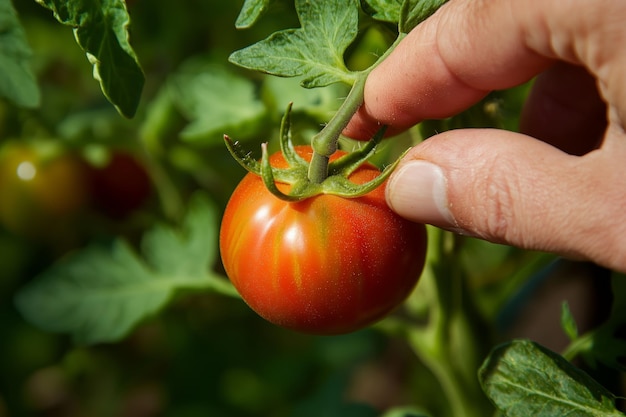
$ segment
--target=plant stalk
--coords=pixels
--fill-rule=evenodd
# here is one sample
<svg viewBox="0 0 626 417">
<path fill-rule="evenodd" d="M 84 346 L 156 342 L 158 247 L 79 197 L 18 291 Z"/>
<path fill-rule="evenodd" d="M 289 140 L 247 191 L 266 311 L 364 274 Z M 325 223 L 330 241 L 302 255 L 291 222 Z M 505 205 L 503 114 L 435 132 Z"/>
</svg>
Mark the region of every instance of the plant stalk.
<svg viewBox="0 0 626 417">
<path fill-rule="evenodd" d="M 593 330 L 580 336 L 576 339 L 571 342 L 562 353 L 562 355 L 566 360 L 571 361 L 583 352 L 590 350 L 590 347 L 593 345 L 595 333 Z"/>
<path fill-rule="evenodd" d="M 394 42 L 376 62 L 364 71 L 358 73 L 349 93 L 345 100 L 326 126 L 317 134 L 313 137 L 311 142 L 313 150 L 313 155 L 309 166 L 308 177 L 310 182 L 318 184 L 324 181 L 328 175 L 328 168 L 329 158 L 337 149 L 337 142 L 342 132 L 352 117 L 363 103 L 365 82 L 370 72 L 392 52 L 406 34 L 400 33 Z"/>
<path fill-rule="evenodd" d="M 427 276 L 432 280 L 432 302 L 430 306 L 429 323 L 425 328 L 417 328 L 412 332 L 410 342 L 415 353 L 437 378 L 450 405 L 452 414 L 456 417 L 478 417 L 492 414 L 493 409 L 486 396 L 482 393 L 477 376 L 477 371 L 481 361 L 485 355 L 485 330 L 481 324 L 482 320 L 478 315 L 473 304 L 472 295 L 466 285 L 465 278 L 457 263 L 449 261 L 458 257 L 458 243 L 454 237 L 438 229 L 430 228 L 428 244 L 429 250 L 427 264 L 433 268 L 433 273 Z"/>
<path fill-rule="evenodd" d="M 455 417 L 483 417 L 490 414 L 492 410 L 483 409 L 480 407 L 476 407 L 476 398 L 474 390 L 468 388 L 464 381 L 445 357 L 440 357 L 435 351 L 426 352 L 422 351 L 420 357 L 425 365 L 433 374 L 441 386 L 443 392 L 450 406 L 451 415 Z M 419 351 L 419 343 L 412 342 L 414 351 Z"/>
<path fill-rule="evenodd" d="M 159 160 L 154 151 L 155 138 L 159 137 L 161 129 L 165 129 L 166 125 L 159 125 L 159 129 L 154 129 L 150 134 L 148 129 L 144 128 L 138 139 L 140 154 L 148 174 L 154 185 L 164 214 L 168 220 L 176 222 L 180 221 L 184 214 L 184 205 L 182 197 L 170 176 Z"/>
<path fill-rule="evenodd" d="M 363 101 L 364 87 L 368 72 L 363 72 L 358 75 L 348 95 L 341 106 L 328 123 L 319 133 L 314 136 L 311 143 L 314 152 L 309 167 L 308 177 L 311 182 L 319 184 L 327 178 L 329 157 L 337 150 L 337 142 L 342 132 L 347 125 L 349 121 L 361 105 Z"/>
</svg>

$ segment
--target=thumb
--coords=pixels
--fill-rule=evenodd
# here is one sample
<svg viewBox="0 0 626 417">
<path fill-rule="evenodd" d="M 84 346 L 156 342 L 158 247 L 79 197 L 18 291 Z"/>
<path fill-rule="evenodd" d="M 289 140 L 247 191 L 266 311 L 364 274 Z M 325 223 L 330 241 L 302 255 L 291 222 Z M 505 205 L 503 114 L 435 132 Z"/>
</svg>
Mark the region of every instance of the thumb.
<svg viewBox="0 0 626 417">
<path fill-rule="evenodd" d="M 590 259 L 609 267 L 626 268 L 624 256 L 626 229 L 613 220 L 622 214 L 610 212 L 623 205 L 611 203 L 625 201 L 614 181 L 626 186 L 625 181 L 615 174 L 618 170 L 601 161 L 601 153 L 582 157 L 569 155 L 545 143 L 522 134 L 492 129 L 465 129 L 446 132 L 430 138 L 412 149 L 389 179 L 386 194 L 389 206 L 400 215 L 413 221 L 430 224 L 463 234 L 529 249 L 548 251 L 579 259 Z"/>
</svg>

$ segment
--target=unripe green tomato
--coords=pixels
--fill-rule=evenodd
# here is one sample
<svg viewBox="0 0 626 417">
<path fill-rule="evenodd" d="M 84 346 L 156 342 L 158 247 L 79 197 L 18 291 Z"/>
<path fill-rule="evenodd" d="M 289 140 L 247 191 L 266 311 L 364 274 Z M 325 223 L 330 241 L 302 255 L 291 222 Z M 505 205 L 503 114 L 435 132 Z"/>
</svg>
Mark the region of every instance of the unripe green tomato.
<svg viewBox="0 0 626 417">
<path fill-rule="evenodd" d="M 16 234 L 28 237 L 41 237 L 56 231 L 87 205 L 89 199 L 88 184 L 86 174 L 86 165 L 79 156 L 48 144 L 28 144 L 17 140 L 4 143 L 0 151 L 0 221 L 6 229 Z"/>
</svg>

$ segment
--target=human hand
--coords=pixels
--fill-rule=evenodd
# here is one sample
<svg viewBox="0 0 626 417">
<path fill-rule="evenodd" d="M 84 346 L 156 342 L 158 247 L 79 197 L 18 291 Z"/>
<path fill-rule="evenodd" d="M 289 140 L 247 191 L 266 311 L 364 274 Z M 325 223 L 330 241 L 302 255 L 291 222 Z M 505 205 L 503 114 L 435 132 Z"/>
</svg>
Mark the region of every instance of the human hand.
<svg viewBox="0 0 626 417">
<path fill-rule="evenodd" d="M 387 200 L 391 208 L 406 218 L 500 243 L 557 253 L 568 257 L 591 260 L 608 267 L 626 272 L 626 102 L 626 2 L 616 0 L 570 1 L 566 7 L 558 0 L 514 1 L 452 0 L 412 31 L 390 55 L 369 75 L 365 88 L 364 104 L 344 131 L 348 137 L 368 138 L 381 123 L 389 125 L 391 132 L 400 132 L 424 119 L 447 117 L 463 110 L 479 100 L 492 90 L 509 88 L 524 82 L 539 74 L 521 117 L 520 133 L 491 129 L 465 129 L 450 131 L 432 137 L 413 148 L 391 176 L 387 186 Z"/>
</svg>

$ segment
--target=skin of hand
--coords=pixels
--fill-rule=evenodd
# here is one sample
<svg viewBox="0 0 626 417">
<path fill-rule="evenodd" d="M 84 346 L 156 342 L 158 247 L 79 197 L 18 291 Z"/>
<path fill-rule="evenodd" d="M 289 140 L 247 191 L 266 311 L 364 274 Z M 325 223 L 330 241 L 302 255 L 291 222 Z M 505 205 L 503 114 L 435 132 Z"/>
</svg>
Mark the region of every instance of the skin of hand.
<svg viewBox="0 0 626 417">
<path fill-rule="evenodd" d="M 462 129 L 445 132 L 430 138 L 411 149 L 387 183 L 387 201 L 391 208 L 403 217 L 494 242 L 556 253 L 574 259 L 590 260 L 609 268 L 626 272 L 626 30 L 626 2 L 619 0 L 597 0 L 592 3 L 584 0 L 451 0 L 410 32 L 390 55 L 368 76 L 363 104 L 344 131 L 345 136 L 361 139 L 369 138 L 380 124 L 387 124 L 392 135 L 413 126 L 421 120 L 451 116 L 476 103 L 490 91 L 509 88 L 536 78 L 521 118 L 520 133 L 491 129 Z"/>
</svg>

